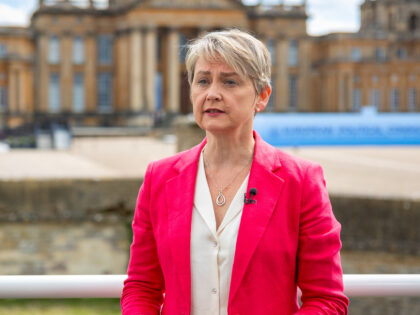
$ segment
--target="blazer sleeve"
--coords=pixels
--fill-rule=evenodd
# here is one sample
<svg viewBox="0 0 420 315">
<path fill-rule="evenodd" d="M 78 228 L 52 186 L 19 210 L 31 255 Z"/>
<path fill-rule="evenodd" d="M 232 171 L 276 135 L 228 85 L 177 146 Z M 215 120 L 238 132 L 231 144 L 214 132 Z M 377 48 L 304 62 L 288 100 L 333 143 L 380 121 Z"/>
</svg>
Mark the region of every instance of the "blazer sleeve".
<svg viewBox="0 0 420 315">
<path fill-rule="evenodd" d="M 311 162 L 307 168 L 303 182 L 299 230 L 299 241 L 297 257 L 297 283 L 302 292 L 301 300 L 302 306 L 296 315 L 323 314 L 347 314 L 349 301 L 343 292 L 343 286 L 341 262 L 339 251 L 341 247 L 340 234 L 341 226 L 334 217 L 321 167 Z"/>
<path fill-rule="evenodd" d="M 130 251 L 130 258 L 127 272 L 128 276 L 124 283 L 121 300 L 122 315 L 154 315 L 159 314 L 163 300 L 164 282 L 161 269 L 158 258 L 156 245 L 150 215 L 151 208 L 150 199 L 150 191 L 153 169 L 152 162 L 148 167 L 145 176 L 144 181 L 139 191 L 134 217 L 132 224 L 133 240 Z"/>
</svg>

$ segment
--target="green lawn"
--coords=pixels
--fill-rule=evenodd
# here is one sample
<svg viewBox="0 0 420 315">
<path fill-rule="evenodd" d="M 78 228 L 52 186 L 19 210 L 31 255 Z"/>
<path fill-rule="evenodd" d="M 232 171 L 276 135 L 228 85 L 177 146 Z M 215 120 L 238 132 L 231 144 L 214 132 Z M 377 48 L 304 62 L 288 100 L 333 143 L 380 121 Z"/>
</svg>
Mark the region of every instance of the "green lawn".
<svg viewBox="0 0 420 315">
<path fill-rule="evenodd" d="M 8 300 L 0 300 L 0 315 L 100 315 L 112 315 L 121 314 L 120 308 L 119 299 L 40 299 L 22 300 L 18 299 Z"/>
</svg>

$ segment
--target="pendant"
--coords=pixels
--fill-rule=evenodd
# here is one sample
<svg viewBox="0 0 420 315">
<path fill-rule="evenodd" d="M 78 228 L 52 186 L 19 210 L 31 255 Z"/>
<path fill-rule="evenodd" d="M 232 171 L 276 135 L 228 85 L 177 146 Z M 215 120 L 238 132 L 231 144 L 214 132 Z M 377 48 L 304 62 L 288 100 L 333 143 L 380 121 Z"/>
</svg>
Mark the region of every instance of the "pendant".
<svg viewBox="0 0 420 315">
<path fill-rule="evenodd" d="M 218 206 L 222 206 L 224 205 L 226 201 L 225 197 L 222 193 L 222 191 L 219 191 L 219 193 L 216 199 L 216 203 Z"/>
</svg>

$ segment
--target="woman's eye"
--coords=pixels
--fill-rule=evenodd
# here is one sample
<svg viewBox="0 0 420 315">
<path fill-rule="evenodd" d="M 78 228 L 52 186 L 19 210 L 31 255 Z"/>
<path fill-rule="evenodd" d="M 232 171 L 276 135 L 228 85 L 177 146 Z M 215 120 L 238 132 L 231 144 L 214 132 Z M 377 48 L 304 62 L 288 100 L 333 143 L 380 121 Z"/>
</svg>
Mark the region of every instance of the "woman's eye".
<svg viewBox="0 0 420 315">
<path fill-rule="evenodd" d="M 201 85 L 206 84 L 207 84 L 208 80 L 207 82 L 207 79 L 202 78 L 204 79 L 199 79 L 197 82 L 197 84 Z"/>
<path fill-rule="evenodd" d="M 232 86 L 237 84 L 235 80 L 234 80 L 228 79 L 230 80 L 226 80 L 225 83 L 227 85 Z"/>
</svg>

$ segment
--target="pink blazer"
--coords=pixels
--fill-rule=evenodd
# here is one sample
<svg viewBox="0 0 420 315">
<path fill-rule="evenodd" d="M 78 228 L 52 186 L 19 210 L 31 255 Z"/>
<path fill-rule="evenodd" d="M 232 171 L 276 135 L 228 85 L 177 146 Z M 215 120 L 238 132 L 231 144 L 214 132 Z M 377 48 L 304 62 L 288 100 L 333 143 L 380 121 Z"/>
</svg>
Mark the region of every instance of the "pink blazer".
<svg viewBox="0 0 420 315">
<path fill-rule="evenodd" d="M 348 300 L 343 293 L 342 272 L 339 252 L 341 245 L 339 234 L 341 227 L 333 215 L 321 167 L 316 164 L 287 154 L 267 144 L 254 131 L 255 149 L 247 190 L 257 188 L 256 203 L 244 205 L 237 241 L 229 294 L 228 313 L 234 315 L 343 314 L 347 314 Z M 190 314 L 191 297 L 190 236 L 194 193 L 199 156 L 206 141 L 177 155 L 150 164 L 139 192 L 133 223 L 133 240 L 128 270 L 128 277 L 125 281 L 121 301 L 123 315 L 141 314 L 145 315 L 158 314 L 173 315 Z M 297 286 L 302 292 L 300 309 L 297 300 Z"/>
</svg>

